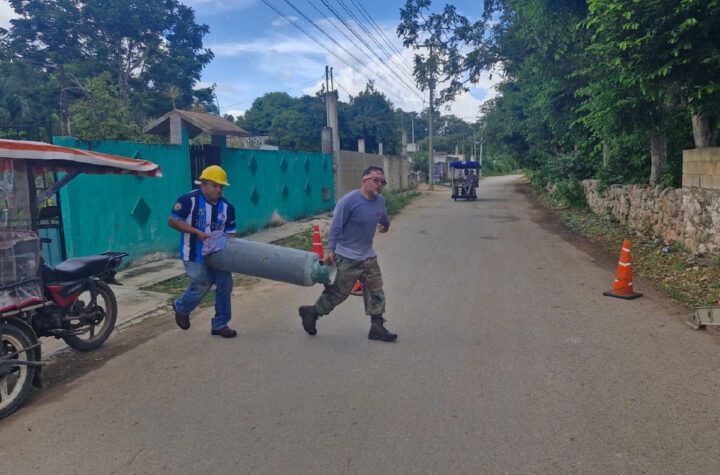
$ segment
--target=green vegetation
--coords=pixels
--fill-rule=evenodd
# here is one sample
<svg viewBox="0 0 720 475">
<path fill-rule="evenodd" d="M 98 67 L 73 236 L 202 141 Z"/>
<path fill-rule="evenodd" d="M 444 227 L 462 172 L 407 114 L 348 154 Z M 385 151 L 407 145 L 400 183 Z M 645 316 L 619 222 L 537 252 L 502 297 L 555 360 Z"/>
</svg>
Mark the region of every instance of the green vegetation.
<svg viewBox="0 0 720 475">
<path fill-rule="evenodd" d="M 543 201 L 569 228 L 593 242 L 600 244 L 607 253 L 618 256 L 624 239 L 631 239 L 631 244 L 633 275 L 640 275 L 649 280 L 658 288 L 688 307 L 716 306 L 720 304 L 720 261 L 719 257 L 693 256 L 686 252 L 679 243 L 669 246 L 664 245 L 661 240 L 647 229 L 643 232 L 630 230 L 606 216 L 599 216 L 586 209 L 571 209 L 558 204 L 556 200 L 546 197 Z M 613 285 L 609 281 L 608 290 Z"/>
<path fill-rule="evenodd" d="M 128 0 L 120 2 L 108 2 L 104 0 L 8 0 L 18 18 L 12 18 L 10 30 L 0 30 L 0 127 L 26 127 L 23 138 L 47 140 L 49 135 L 71 135 L 82 138 L 139 140 L 147 139 L 140 131 L 150 118 L 159 117 L 174 106 L 216 112 L 213 88 L 197 88 L 201 70 L 213 59 L 213 53 L 203 47 L 203 38 L 209 31 L 209 26 L 196 23 L 194 10 L 177 0 Z"/>
<path fill-rule="evenodd" d="M 382 193 L 382 194 L 386 201 L 386 207 L 390 216 L 398 215 L 402 209 L 411 201 L 421 194 L 418 192 L 412 192 L 398 193 L 385 188 Z"/>
<path fill-rule="evenodd" d="M 169 279 L 141 289 L 142 290 L 165 293 L 169 293 L 168 304 L 180 297 L 189 284 L 187 276 L 182 276 Z M 260 282 L 260 278 L 238 274 L 233 274 L 233 280 L 235 288 L 252 286 Z M 213 288 L 204 298 L 198 306 L 205 307 L 214 305 L 215 292 Z"/>
<path fill-rule="evenodd" d="M 312 251 L 313 241 L 313 233 L 314 235 L 313 227 L 310 227 L 301 232 L 285 238 L 272 242 L 272 244 L 280 246 L 293 248 L 310 252 Z M 327 243 L 326 235 L 321 232 L 321 236 L 323 247 L 326 247 Z"/>
<path fill-rule="evenodd" d="M 484 104 L 479 132 L 485 141 L 485 157 L 517 163 L 518 167 L 535 171 L 534 177 L 541 181 L 578 180 L 594 177 L 605 183 L 645 183 L 676 186 L 680 183 L 683 148 L 716 146 L 720 105 L 720 63 L 717 59 L 720 38 L 712 33 L 720 21 L 720 0 L 660 0 L 649 2 L 630 0 L 567 0 L 559 3 L 542 0 L 485 0 L 483 15 L 471 21 L 451 5 L 432 13 L 430 0 L 406 0 L 397 31 L 407 47 L 432 42 L 432 54 L 422 47 L 415 57 L 415 78 L 426 89 L 431 78 L 444 87 L 436 92 L 440 103 L 449 101 L 488 74 L 502 74 L 503 80 L 496 88 L 500 95 Z"/>
</svg>

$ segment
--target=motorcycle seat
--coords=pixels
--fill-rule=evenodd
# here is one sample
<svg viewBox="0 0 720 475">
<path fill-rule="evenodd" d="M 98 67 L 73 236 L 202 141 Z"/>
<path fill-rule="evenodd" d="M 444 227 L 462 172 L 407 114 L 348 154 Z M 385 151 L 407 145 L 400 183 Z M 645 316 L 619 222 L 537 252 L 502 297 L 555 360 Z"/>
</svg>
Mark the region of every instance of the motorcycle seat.
<svg viewBox="0 0 720 475">
<path fill-rule="evenodd" d="M 45 265 L 43 269 L 43 278 L 46 283 L 68 281 L 79 279 L 102 273 L 107 269 L 111 257 L 104 255 L 93 255 L 95 256 L 80 257 L 67 259 L 56 266 L 52 267 Z"/>
</svg>

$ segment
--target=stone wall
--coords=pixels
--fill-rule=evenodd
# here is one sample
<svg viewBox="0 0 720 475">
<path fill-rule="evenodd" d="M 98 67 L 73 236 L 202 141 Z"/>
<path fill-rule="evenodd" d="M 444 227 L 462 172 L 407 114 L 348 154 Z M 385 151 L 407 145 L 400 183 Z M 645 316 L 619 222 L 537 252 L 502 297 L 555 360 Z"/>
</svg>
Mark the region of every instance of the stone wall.
<svg viewBox="0 0 720 475">
<path fill-rule="evenodd" d="M 680 242 L 687 251 L 695 253 L 720 253 L 720 190 L 691 187 L 679 189 L 653 187 L 649 185 L 614 185 L 600 192 L 597 180 L 586 180 L 582 182 L 589 207 L 597 214 L 611 216 L 621 223 L 633 229 L 658 236 L 668 245 Z"/>
</svg>

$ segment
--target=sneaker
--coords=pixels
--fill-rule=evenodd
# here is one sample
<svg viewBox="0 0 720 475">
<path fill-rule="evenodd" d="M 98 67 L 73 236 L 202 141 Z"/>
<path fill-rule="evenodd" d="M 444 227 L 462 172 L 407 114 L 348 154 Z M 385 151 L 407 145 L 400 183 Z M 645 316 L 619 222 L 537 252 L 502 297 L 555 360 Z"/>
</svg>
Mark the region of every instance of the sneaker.
<svg viewBox="0 0 720 475">
<path fill-rule="evenodd" d="M 182 314 L 176 309 L 174 301 L 172 305 L 175 314 L 175 318 L 176 324 L 182 329 L 187 331 L 190 327 L 190 322 L 189 315 Z"/>
<path fill-rule="evenodd" d="M 237 332 L 234 330 L 226 326 L 218 330 L 212 329 L 211 331 L 211 335 L 217 335 L 221 336 L 225 338 L 232 338 L 236 336 Z"/>
<path fill-rule="evenodd" d="M 371 327 L 368 336 L 369 340 L 377 340 L 387 342 L 394 342 L 397 338 L 397 334 L 395 334 L 386 329 L 383 324 L 383 320 L 372 320 Z"/>
<path fill-rule="evenodd" d="M 310 335 L 314 335 L 317 333 L 316 326 L 316 322 L 318 318 L 318 315 L 313 306 L 300 306 L 299 309 L 299 314 L 302 320 L 302 325 L 305 331 Z"/>
</svg>

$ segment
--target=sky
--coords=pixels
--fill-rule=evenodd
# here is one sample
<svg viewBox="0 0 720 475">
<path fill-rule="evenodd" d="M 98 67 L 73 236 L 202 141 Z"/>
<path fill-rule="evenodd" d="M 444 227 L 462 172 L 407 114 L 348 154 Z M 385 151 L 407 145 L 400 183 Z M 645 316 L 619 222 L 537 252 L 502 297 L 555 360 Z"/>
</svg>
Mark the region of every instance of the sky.
<svg viewBox="0 0 720 475">
<path fill-rule="evenodd" d="M 413 57 L 418 51 L 405 49 L 395 32 L 405 0 L 180 0 L 195 10 L 197 23 L 207 24 L 211 30 L 204 38 L 204 46 L 212 50 L 215 57 L 203 70 L 200 86 L 214 85 L 221 113 L 238 116 L 250 108 L 254 99 L 270 92 L 285 92 L 294 97 L 316 93 L 324 81 L 325 65 L 332 67 L 335 87 L 344 103 L 364 89 L 369 80 L 374 80 L 375 89 L 385 94 L 395 108 L 418 112 L 428 105 L 428 91 L 419 91 L 411 74 Z M 487 74 L 465 94 L 459 95 L 453 103 L 440 108 L 441 114 L 452 114 L 474 123 L 480 104 L 496 95 L 494 87 L 499 75 L 494 74 L 491 81 Z M 482 2 L 475 0 L 457 0 L 452 2 L 460 13 L 473 20 L 481 15 Z M 13 12 L 6 0 L 0 0 L 0 27 L 8 28 Z M 370 41 L 344 7 L 348 7 L 383 48 Z M 338 17 L 346 21 L 371 47 L 372 51 L 343 26 Z M 432 1 L 431 12 L 439 11 L 446 2 Z M 322 47 L 292 24 L 299 26 L 328 48 Z M 337 15 L 331 12 L 325 3 L 334 9 Z M 332 40 L 319 30 L 329 33 Z"/>
</svg>

